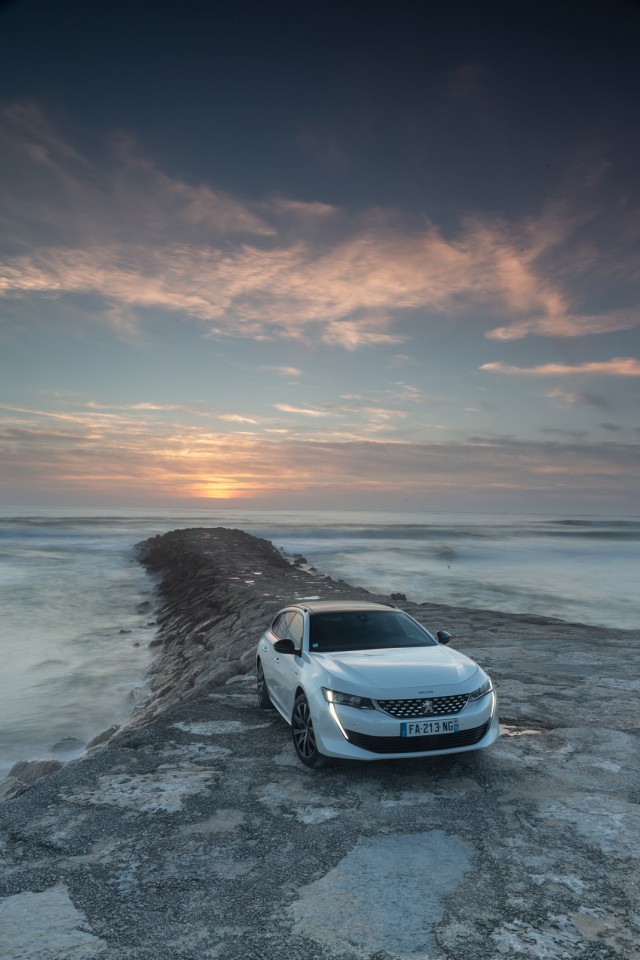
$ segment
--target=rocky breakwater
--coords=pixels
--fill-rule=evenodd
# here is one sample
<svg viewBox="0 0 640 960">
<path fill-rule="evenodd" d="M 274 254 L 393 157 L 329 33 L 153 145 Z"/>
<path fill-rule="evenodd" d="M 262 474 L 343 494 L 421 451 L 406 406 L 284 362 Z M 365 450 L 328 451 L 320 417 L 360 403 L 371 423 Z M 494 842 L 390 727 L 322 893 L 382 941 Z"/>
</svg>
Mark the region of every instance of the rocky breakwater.
<svg viewBox="0 0 640 960">
<path fill-rule="evenodd" d="M 599 629 L 550 619 L 406 602 L 399 604 L 434 629 L 450 628 L 454 645 L 487 666 L 497 687 L 504 726 L 502 738 L 487 751 L 440 758 L 339 764 L 312 772 L 295 760 L 287 726 L 275 712 L 257 708 L 252 670 L 255 640 L 273 613 L 286 602 L 312 596 L 366 597 L 367 593 L 287 562 L 271 544 L 229 529 L 172 532 L 141 544 L 140 557 L 157 578 L 160 622 L 151 697 L 126 728 L 86 754 L 0 804 L 0 959 L 5 960 L 266 960 L 283 956 L 307 960 L 530 960 L 637 960 L 640 937 L 640 772 L 640 632 Z"/>
<path fill-rule="evenodd" d="M 255 648 L 260 635 L 279 607 L 303 597 L 372 597 L 367 592 L 318 573 L 312 574 L 301 567 L 301 558 L 295 563 L 290 562 L 269 541 L 254 537 L 240 530 L 224 528 L 178 530 L 143 541 L 136 548 L 138 559 L 157 579 L 157 591 L 160 607 L 157 615 L 158 633 L 152 644 L 159 649 L 150 671 L 150 696 L 136 707 L 127 728 L 141 725 L 174 703 L 203 695 L 232 677 L 253 670 Z"/>
</svg>

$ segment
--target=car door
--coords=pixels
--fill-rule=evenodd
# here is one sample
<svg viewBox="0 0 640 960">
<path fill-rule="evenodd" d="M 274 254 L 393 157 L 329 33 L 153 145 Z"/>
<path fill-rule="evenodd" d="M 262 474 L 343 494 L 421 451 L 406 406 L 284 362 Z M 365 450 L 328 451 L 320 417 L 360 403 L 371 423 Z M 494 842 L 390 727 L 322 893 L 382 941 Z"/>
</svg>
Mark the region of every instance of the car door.
<svg viewBox="0 0 640 960">
<path fill-rule="evenodd" d="M 278 633 L 285 639 L 291 640 L 297 652 L 282 654 L 274 651 L 273 669 L 278 705 L 286 717 L 290 718 L 292 712 L 296 689 L 299 684 L 302 670 L 301 654 L 304 628 L 304 617 L 300 610 L 290 611 L 284 620 L 278 624 Z"/>
<path fill-rule="evenodd" d="M 278 691 L 278 677 L 276 669 L 276 657 L 280 657 L 274 649 L 274 644 L 286 634 L 286 625 L 293 611 L 284 611 L 277 616 L 268 630 L 264 633 L 259 646 L 260 657 L 266 682 L 270 697 L 276 706 L 280 706 Z"/>
</svg>

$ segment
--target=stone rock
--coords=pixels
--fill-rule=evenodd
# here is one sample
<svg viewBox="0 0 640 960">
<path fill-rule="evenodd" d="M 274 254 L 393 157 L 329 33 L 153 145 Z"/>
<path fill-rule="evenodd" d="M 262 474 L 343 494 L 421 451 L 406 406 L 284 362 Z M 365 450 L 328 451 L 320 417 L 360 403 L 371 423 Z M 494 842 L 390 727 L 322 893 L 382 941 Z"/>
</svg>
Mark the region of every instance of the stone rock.
<svg viewBox="0 0 640 960">
<path fill-rule="evenodd" d="M 76 737 L 66 737 L 58 741 L 50 748 L 52 752 L 65 752 L 79 749 L 83 747 L 84 743 Z"/>
<path fill-rule="evenodd" d="M 0 800 L 9 798 L 14 795 L 27 786 L 25 782 L 18 778 L 8 777 L 0 783 Z"/>
<path fill-rule="evenodd" d="M 63 763 L 57 760 L 47 759 L 48 760 L 26 761 L 20 761 L 13 766 L 9 772 L 8 777 L 18 778 L 26 784 L 32 783 L 44 776 L 47 776 L 59 770 L 63 767 Z"/>
<path fill-rule="evenodd" d="M 121 724 L 114 724 L 104 731 L 100 733 L 87 744 L 87 749 L 97 746 L 106 742 L 117 733 L 120 728 Z"/>
</svg>

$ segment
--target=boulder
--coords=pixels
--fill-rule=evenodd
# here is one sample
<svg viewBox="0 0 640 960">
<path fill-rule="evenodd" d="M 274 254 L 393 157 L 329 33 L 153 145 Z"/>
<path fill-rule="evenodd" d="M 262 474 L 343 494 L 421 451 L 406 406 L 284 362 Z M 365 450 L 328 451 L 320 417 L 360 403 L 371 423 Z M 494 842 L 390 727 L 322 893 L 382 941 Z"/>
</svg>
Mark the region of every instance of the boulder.
<svg viewBox="0 0 640 960">
<path fill-rule="evenodd" d="M 120 724 L 114 724 L 107 729 L 96 736 L 87 745 L 87 749 L 94 747 L 107 742 L 120 728 Z"/>
<path fill-rule="evenodd" d="M 20 761 L 13 766 L 9 772 L 8 778 L 18 778 L 25 784 L 33 783 L 42 777 L 47 776 L 59 770 L 63 767 L 63 763 L 57 760 L 47 759 L 48 760 L 25 761 Z"/>
<path fill-rule="evenodd" d="M 83 748 L 84 742 L 75 737 L 66 737 L 56 742 L 51 748 L 51 752 L 64 752 L 76 750 Z"/>
</svg>

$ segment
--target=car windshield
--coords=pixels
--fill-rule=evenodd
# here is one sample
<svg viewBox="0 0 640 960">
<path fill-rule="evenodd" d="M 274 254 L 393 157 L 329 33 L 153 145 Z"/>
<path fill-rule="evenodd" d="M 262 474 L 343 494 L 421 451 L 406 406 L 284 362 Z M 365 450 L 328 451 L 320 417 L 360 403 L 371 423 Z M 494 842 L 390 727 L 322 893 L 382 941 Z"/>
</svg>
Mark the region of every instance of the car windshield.
<svg viewBox="0 0 640 960">
<path fill-rule="evenodd" d="M 401 611 L 369 611 L 340 611 L 315 613 L 310 616 L 310 651 L 319 653 L 360 650 L 425 646 L 437 645 L 436 641 L 422 627 Z"/>
</svg>

